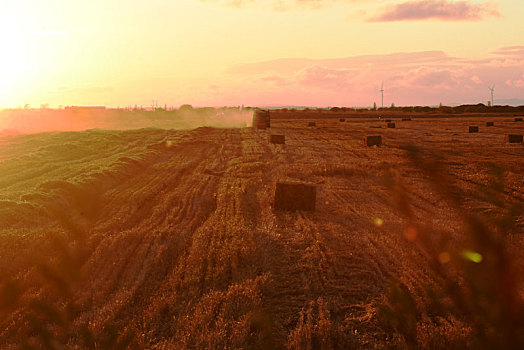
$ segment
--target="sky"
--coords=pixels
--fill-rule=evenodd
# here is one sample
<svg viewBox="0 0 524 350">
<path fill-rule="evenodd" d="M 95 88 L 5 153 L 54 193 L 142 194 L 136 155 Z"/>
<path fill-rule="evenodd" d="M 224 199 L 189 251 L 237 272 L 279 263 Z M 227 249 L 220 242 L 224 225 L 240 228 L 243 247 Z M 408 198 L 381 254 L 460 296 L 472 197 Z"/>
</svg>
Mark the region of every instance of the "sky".
<svg viewBox="0 0 524 350">
<path fill-rule="evenodd" d="M 503 104 L 511 100 L 524 100 L 524 0 L 161 0 L 0 0 L 0 108 L 10 108 L 27 105 L 35 108 L 45 103 L 53 107 L 72 105 L 103 105 L 111 107 L 150 106 L 154 99 L 160 105 L 177 106 L 188 103 L 194 106 L 369 106 L 376 102 L 380 106 L 380 87 L 384 85 L 384 105 L 431 105 L 487 102 L 491 97 L 488 87 L 494 85 L 495 103 Z"/>
</svg>

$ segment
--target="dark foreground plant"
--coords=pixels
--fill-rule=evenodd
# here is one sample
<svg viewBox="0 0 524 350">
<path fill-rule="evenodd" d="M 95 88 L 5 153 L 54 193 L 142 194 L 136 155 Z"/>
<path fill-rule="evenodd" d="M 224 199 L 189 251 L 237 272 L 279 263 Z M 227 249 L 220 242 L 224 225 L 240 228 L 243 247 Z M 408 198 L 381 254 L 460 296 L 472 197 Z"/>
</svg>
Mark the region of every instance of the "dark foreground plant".
<svg viewBox="0 0 524 350">
<path fill-rule="evenodd" d="M 519 277 L 516 272 L 516 259 L 511 253 L 508 241 L 511 235 L 522 233 L 517 223 L 519 217 L 523 215 L 521 204 L 516 200 L 510 201 L 505 191 L 503 170 L 489 164 L 488 182 L 473 199 L 484 202 L 489 209 L 481 213 L 470 210 L 465 196 L 444 167 L 437 154 L 425 152 L 415 147 L 407 147 L 406 151 L 413 164 L 424 173 L 433 189 L 452 211 L 462 219 L 461 235 L 454 237 L 448 232 L 443 232 L 424 224 L 415 214 L 405 186 L 390 174 L 386 177 L 395 205 L 404 216 L 406 223 L 405 237 L 419 246 L 428 259 L 438 282 L 434 285 L 425 287 L 425 299 L 417 305 L 412 291 L 398 281 L 393 282 L 385 303 L 378 306 L 379 317 L 385 326 L 401 335 L 404 345 L 410 348 L 435 348 L 524 349 L 524 304 L 519 288 Z M 442 320 L 456 330 L 454 335 L 433 332 L 429 336 L 424 333 L 424 320 L 438 327 Z"/>
<path fill-rule="evenodd" d="M 62 212 L 55 212 L 66 234 L 49 235 L 47 246 L 52 253 L 33 258 L 27 264 L 30 278 L 18 277 L 0 275 L 0 322 L 16 318 L 17 327 L 10 338 L 13 346 L 23 349 L 61 349 L 79 346 L 90 349 L 124 349 L 133 345 L 135 336 L 132 331 L 120 329 L 110 321 L 105 322 L 101 327 L 93 328 L 88 321 L 79 321 L 79 317 L 85 306 L 79 296 L 81 286 L 86 284 L 87 280 L 81 269 L 88 259 L 87 242 L 85 231 Z"/>
</svg>

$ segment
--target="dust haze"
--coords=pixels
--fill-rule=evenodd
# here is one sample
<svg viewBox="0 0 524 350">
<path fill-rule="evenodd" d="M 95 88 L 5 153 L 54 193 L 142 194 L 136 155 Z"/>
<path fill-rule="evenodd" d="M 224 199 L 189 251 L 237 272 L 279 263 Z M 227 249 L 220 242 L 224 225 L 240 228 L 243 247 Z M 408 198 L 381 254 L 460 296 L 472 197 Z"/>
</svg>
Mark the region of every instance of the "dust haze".
<svg viewBox="0 0 524 350">
<path fill-rule="evenodd" d="M 174 129 L 183 130 L 205 127 L 230 128 L 249 127 L 252 122 L 253 111 L 249 108 L 231 107 L 215 108 L 211 107 L 201 108 L 194 108 L 189 105 L 184 105 L 177 109 L 168 110 L 160 108 L 153 110 L 137 109 L 107 109 L 103 107 L 67 107 L 63 109 L 13 109 L 0 111 L 0 135 L 27 134 L 56 131 L 81 131 L 91 129 L 124 130 L 146 128 Z"/>
</svg>

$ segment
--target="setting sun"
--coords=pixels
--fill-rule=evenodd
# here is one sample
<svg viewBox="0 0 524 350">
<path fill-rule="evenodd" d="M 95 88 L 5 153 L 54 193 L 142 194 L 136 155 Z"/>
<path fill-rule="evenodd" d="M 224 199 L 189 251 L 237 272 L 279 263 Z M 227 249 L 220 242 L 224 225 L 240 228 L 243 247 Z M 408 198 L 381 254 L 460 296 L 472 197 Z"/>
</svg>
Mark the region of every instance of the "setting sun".
<svg viewBox="0 0 524 350">
<path fill-rule="evenodd" d="M 0 14 L 0 105 L 8 106 L 11 99 L 17 97 L 17 91 L 24 82 L 33 67 L 33 65 L 37 58 L 31 55 L 34 42 L 28 39 L 31 28 L 26 27 L 17 22 L 17 18 L 10 15 L 12 14 L 0 5 L 2 10 Z M 26 84 L 32 81 L 27 79 Z"/>
</svg>

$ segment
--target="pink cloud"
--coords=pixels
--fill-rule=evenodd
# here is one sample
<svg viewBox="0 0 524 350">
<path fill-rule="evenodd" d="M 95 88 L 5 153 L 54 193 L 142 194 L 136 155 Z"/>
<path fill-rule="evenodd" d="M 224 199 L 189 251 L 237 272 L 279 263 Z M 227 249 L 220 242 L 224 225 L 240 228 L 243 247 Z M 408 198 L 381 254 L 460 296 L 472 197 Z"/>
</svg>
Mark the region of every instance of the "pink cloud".
<svg viewBox="0 0 524 350">
<path fill-rule="evenodd" d="M 313 65 L 302 70 L 297 75 L 297 79 L 300 84 L 311 87 L 337 90 L 340 89 L 349 90 L 352 86 L 352 79 L 356 77 L 359 71 L 348 69 L 337 69 L 325 67 L 317 65 Z"/>
<path fill-rule="evenodd" d="M 513 80 L 509 79 L 506 81 L 506 85 L 519 88 L 524 88 L 524 73 L 519 79 Z"/>
<path fill-rule="evenodd" d="M 476 84 L 481 84 L 482 82 L 482 81 L 479 77 L 475 75 L 476 76 L 472 76 L 471 78 L 471 82 L 472 81 Z"/>
<path fill-rule="evenodd" d="M 488 2 L 476 4 L 464 0 L 460 1 L 440 0 L 412 0 L 398 4 L 390 5 L 385 7 L 381 14 L 371 19 L 371 21 L 381 22 L 398 21 L 408 21 L 433 19 L 451 21 L 477 21 L 487 17 L 501 17 L 496 4 Z"/>
<path fill-rule="evenodd" d="M 417 64 L 422 65 L 439 63 L 444 65 L 456 63 L 456 58 L 449 56 L 442 51 L 423 51 L 421 52 L 397 53 L 382 55 L 365 55 L 341 58 L 322 59 L 294 58 L 286 58 L 238 65 L 228 70 L 227 73 L 238 74 L 263 74 L 271 72 L 275 74 L 289 74 L 315 65 L 323 67 L 342 69 L 348 69 L 348 67 L 355 67 L 360 70 L 364 67 L 374 66 L 378 67 L 412 65 Z"/>
<path fill-rule="evenodd" d="M 221 97 L 234 96 L 242 101 L 235 104 L 273 105 L 280 104 L 288 105 L 345 106 L 369 106 L 380 99 L 378 91 L 382 80 L 385 85 L 385 104 L 410 105 L 416 104 L 436 105 L 440 102 L 447 103 L 472 103 L 485 102 L 490 98 L 487 86 L 495 83 L 497 87 L 495 100 L 509 99 L 524 95 L 524 79 L 523 75 L 524 55 L 513 54 L 508 57 L 499 55 L 488 55 L 475 59 L 464 59 L 457 57 L 451 57 L 440 51 L 419 52 L 358 56 L 342 58 L 322 59 L 288 58 L 241 65 L 225 71 L 222 81 L 228 81 Z M 503 48 L 494 52 L 508 50 Z"/>
<path fill-rule="evenodd" d="M 408 86 L 415 87 L 448 88 L 455 87 L 460 84 L 460 80 L 457 76 L 456 78 L 457 72 L 452 70 L 435 68 L 422 68 L 414 71 L 410 72 L 406 75 L 406 81 Z"/>
<path fill-rule="evenodd" d="M 508 47 L 503 47 L 493 51 L 493 54 L 504 56 L 517 56 L 524 57 L 524 46 L 506 46 Z"/>
<path fill-rule="evenodd" d="M 277 86 L 282 86 L 289 85 L 290 82 L 282 77 L 277 75 L 270 75 L 272 76 L 267 76 L 260 78 L 261 82 L 268 82 L 272 83 Z"/>
</svg>

